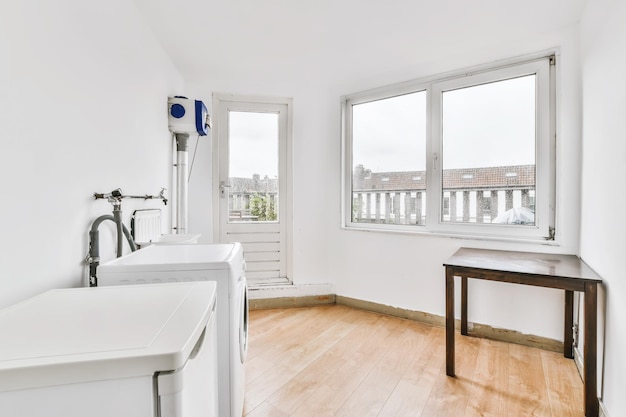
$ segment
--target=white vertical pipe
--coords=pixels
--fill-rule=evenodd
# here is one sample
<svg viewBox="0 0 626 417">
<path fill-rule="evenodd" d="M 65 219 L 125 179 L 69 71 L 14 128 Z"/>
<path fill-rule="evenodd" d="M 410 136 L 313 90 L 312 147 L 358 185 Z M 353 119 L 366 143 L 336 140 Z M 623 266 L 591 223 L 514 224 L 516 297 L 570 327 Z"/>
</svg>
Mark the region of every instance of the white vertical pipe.
<svg viewBox="0 0 626 417">
<path fill-rule="evenodd" d="M 176 233 L 181 234 L 187 233 L 188 223 L 188 143 L 189 135 L 185 133 L 176 133 L 177 155 L 176 169 L 177 185 L 177 191 L 176 212 L 177 216 Z"/>
</svg>

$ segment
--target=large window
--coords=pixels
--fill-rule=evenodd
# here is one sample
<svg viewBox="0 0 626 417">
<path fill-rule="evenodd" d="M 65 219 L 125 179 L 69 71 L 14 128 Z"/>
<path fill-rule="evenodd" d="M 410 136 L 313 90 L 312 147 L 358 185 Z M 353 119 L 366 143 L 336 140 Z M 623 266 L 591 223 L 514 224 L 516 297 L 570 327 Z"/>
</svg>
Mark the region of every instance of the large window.
<svg viewBox="0 0 626 417">
<path fill-rule="evenodd" d="M 554 184 L 554 57 L 543 57 L 523 62 L 461 72 L 356 94 L 344 98 L 343 106 L 345 127 L 344 138 L 344 221 L 345 227 L 469 235 L 549 239 L 553 237 Z"/>
</svg>

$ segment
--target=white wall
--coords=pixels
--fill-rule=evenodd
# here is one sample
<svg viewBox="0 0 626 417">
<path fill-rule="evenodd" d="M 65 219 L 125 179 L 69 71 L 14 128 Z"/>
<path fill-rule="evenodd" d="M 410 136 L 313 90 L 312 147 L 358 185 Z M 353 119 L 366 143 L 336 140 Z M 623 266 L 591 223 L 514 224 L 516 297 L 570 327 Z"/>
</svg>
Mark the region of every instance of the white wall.
<svg viewBox="0 0 626 417">
<path fill-rule="evenodd" d="M 183 92 L 210 105 L 212 92 L 294 97 L 294 172 L 293 277 L 295 284 L 332 283 L 339 295 L 443 315 L 444 309 L 442 261 L 461 246 L 575 253 L 579 250 L 580 181 L 583 185 L 581 255 L 607 280 L 604 385 L 603 398 L 613 416 L 626 414 L 618 393 L 626 369 L 620 355 L 626 348 L 626 340 L 617 320 L 625 316 L 624 305 L 614 295 L 626 293 L 616 259 L 626 248 L 624 225 L 612 216 L 597 216 L 609 196 L 618 199 L 617 207 L 624 207 L 624 195 L 617 193 L 626 175 L 626 146 L 623 141 L 626 88 L 624 84 L 626 33 L 618 18 L 626 13 L 626 6 L 615 0 L 601 0 L 590 3 L 585 13 L 582 56 L 585 108 L 582 116 L 578 27 L 558 28 L 553 32 L 515 38 L 485 37 L 483 44 L 429 51 L 428 56 L 396 44 L 399 53 L 380 60 L 337 68 L 335 62 L 320 62 L 309 70 L 278 67 L 260 72 L 248 67 L 244 56 L 222 64 L 220 75 L 204 73 L 183 89 L 183 80 L 130 1 L 114 0 L 99 4 L 77 0 L 34 1 L 4 4 L 0 20 L 0 119 L 2 123 L 2 161 L 0 165 L 2 236 L 0 247 L 0 308 L 47 289 L 84 285 L 87 231 L 94 217 L 110 212 L 110 204 L 92 199 L 92 193 L 121 188 L 131 194 L 155 193 L 171 184 L 171 143 L 165 111 L 166 96 Z M 348 231 L 340 229 L 340 143 L 339 96 L 366 89 L 560 46 L 557 227 L 560 247 L 465 240 L 436 237 Z M 470 320 L 557 339 L 562 337 L 562 294 L 556 291 L 494 283 L 474 283 L 471 290 Z M 200 143 L 191 181 L 190 198 L 190 230 L 202 232 L 207 241 L 212 233 L 210 187 L 211 165 L 210 140 Z M 125 221 L 134 208 L 162 207 L 158 202 L 124 202 Z M 103 227 L 103 257 L 113 256 L 110 228 Z M 580 172 L 582 119 L 584 123 L 584 152 L 582 178 Z"/>
<path fill-rule="evenodd" d="M 171 141 L 167 126 L 166 97 L 182 89 L 182 79 L 136 9 L 133 2 L 118 0 L 97 3 L 77 0 L 44 1 L 6 1 L 0 14 L 0 109 L 2 156 L 0 167 L 1 196 L 0 217 L 2 224 L 0 247 L 0 308 L 50 288 L 84 286 L 86 271 L 83 261 L 88 249 L 87 232 L 93 218 L 111 212 L 111 204 L 91 198 L 94 192 L 108 192 L 118 187 L 128 194 L 153 194 L 170 185 Z M 102 227 L 104 259 L 113 256 L 112 229 L 107 225 Z M 132 202 L 124 200 L 125 224 L 134 208 L 163 207 L 159 202 Z M 169 215 L 166 207 L 165 216 L 169 225 Z"/>
<path fill-rule="evenodd" d="M 621 217 L 621 211 L 626 205 L 626 141 L 623 136 L 626 131 L 626 57 L 623 53 L 626 49 L 626 28 L 623 23 L 623 18 L 626 14 L 626 2 L 611 0 L 589 1 L 583 17 L 582 34 L 583 127 L 581 250 L 581 257 L 602 276 L 604 283 L 599 309 L 601 316 L 599 325 L 604 324 L 604 340 L 600 340 L 598 352 L 604 353 L 603 366 L 600 370 L 602 385 L 601 396 L 610 416 L 626 416 L 626 404 L 623 397 L 626 366 L 624 355 L 626 348 L 626 335 L 623 322 L 626 318 L 626 304 L 623 297 L 626 292 L 626 282 L 623 276 L 623 256 L 626 251 L 626 226 Z"/>
<path fill-rule="evenodd" d="M 369 66 L 354 68 L 352 73 L 342 66 L 333 74 L 334 62 L 321 62 L 309 71 L 293 71 L 281 66 L 270 72 L 247 70 L 245 58 L 221 63 L 222 71 L 218 77 L 209 71 L 200 78 L 187 83 L 187 94 L 210 102 L 211 92 L 294 97 L 294 157 L 293 282 L 299 284 L 333 283 L 336 294 L 444 316 L 444 274 L 442 262 L 460 246 L 577 253 L 579 232 L 580 90 L 578 27 L 574 26 L 534 36 L 489 42 L 474 48 L 450 49 L 444 54 L 421 57 L 417 53 L 393 65 L 373 59 Z M 561 247 L 466 240 L 427 236 L 341 230 L 340 199 L 340 97 L 346 94 L 429 75 L 545 50 L 560 47 L 559 124 L 558 157 L 558 236 Z M 471 285 L 470 320 L 556 339 L 562 339 L 563 295 L 560 291 L 492 283 L 478 282 Z M 190 224 L 204 224 L 204 230 L 209 230 L 210 199 L 204 199 L 200 205 L 190 204 Z M 209 150 L 206 146 L 199 166 L 197 158 L 193 173 L 207 180 L 211 177 Z M 229 65 L 236 69 L 231 74 L 223 68 Z"/>
<path fill-rule="evenodd" d="M 327 283 L 333 279 L 329 268 L 328 233 L 339 225 L 338 167 L 339 137 L 338 117 L 339 113 L 339 96 L 328 89 L 302 81 L 301 74 L 277 73 L 259 73 L 247 79 L 223 77 L 214 80 L 209 73 L 203 82 L 187 82 L 186 94 L 211 105 L 212 92 L 275 97 L 292 97 L 294 114 L 294 137 L 292 153 L 294 170 L 293 209 L 293 278 L 295 284 L 308 284 Z M 211 141 L 200 141 L 190 183 L 189 224 L 190 230 L 202 234 L 202 241 L 212 242 L 212 205 L 211 192 L 212 164 Z"/>
<path fill-rule="evenodd" d="M 444 276 L 443 261 L 461 246 L 544 252 L 578 253 L 579 219 L 580 84 L 578 27 L 574 26 L 557 31 L 464 52 L 435 60 L 413 70 L 417 75 L 441 72 L 541 50 L 556 46 L 560 47 L 558 97 L 559 101 L 558 116 L 557 163 L 557 235 L 560 246 L 550 247 L 534 244 L 477 241 L 439 237 L 405 236 L 394 234 L 333 230 L 328 240 L 334 244 L 331 251 L 334 255 L 331 269 L 338 294 L 409 309 L 423 311 L 443 316 L 445 312 L 444 299 Z M 470 281 L 469 320 L 475 322 L 555 339 L 562 340 L 563 328 L 563 295 L 561 291 L 491 282 Z M 360 83 L 354 82 L 353 90 L 376 86 L 375 79 Z M 409 70 L 403 70 L 399 78 L 408 76 Z"/>
</svg>

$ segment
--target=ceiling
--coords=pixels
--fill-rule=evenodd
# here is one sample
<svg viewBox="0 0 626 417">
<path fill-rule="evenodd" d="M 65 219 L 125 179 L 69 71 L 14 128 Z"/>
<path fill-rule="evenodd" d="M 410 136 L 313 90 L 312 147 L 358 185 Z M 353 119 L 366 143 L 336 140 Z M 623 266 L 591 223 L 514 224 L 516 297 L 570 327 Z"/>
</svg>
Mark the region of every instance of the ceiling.
<svg viewBox="0 0 626 417">
<path fill-rule="evenodd" d="M 299 73 L 303 79 L 335 77 L 337 81 L 368 72 L 374 74 L 394 67 L 411 66 L 473 48 L 480 48 L 547 32 L 576 23 L 581 15 L 585 0 L 389 0 L 383 1 L 363 0 L 135 0 L 141 12 L 178 69 L 187 81 L 197 81 L 207 77 L 232 77 L 244 79 L 255 74 L 273 74 L 278 77 Z"/>
</svg>

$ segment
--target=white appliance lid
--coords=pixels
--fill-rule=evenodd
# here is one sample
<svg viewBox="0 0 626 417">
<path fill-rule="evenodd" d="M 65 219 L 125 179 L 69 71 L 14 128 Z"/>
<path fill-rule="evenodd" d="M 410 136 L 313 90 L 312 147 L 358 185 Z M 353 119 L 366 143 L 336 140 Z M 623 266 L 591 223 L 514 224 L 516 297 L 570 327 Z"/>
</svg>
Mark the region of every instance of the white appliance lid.
<svg viewBox="0 0 626 417">
<path fill-rule="evenodd" d="M 2 339 L 0 346 L 0 391 L 137 376 L 151 375 L 158 371 L 176 370 L 183 366 L 211 316 L 215 301 L 216 283 L 200 282 L 51 290 L 0 311 L 0 332 Z"/>
<path fill-rule="evenodd" d="M 164 234 L 159 236 L 157 240 L 152 242 L 154 244 L 189 244 L 197 242 L 201 235 L 197 234 L 190 233 L 188 234 Z"/>
<path fill-rule="evenodd" d="M 242 251 L 241 243 L 229 243 L 227 244 L 192 244 L 170 245 L 153 245 L 104 263 L 98 266 L 98 274 L 117 272 L 148 271 L 172 271 L 191 270 L 228 269 Z"/>
</svg>

